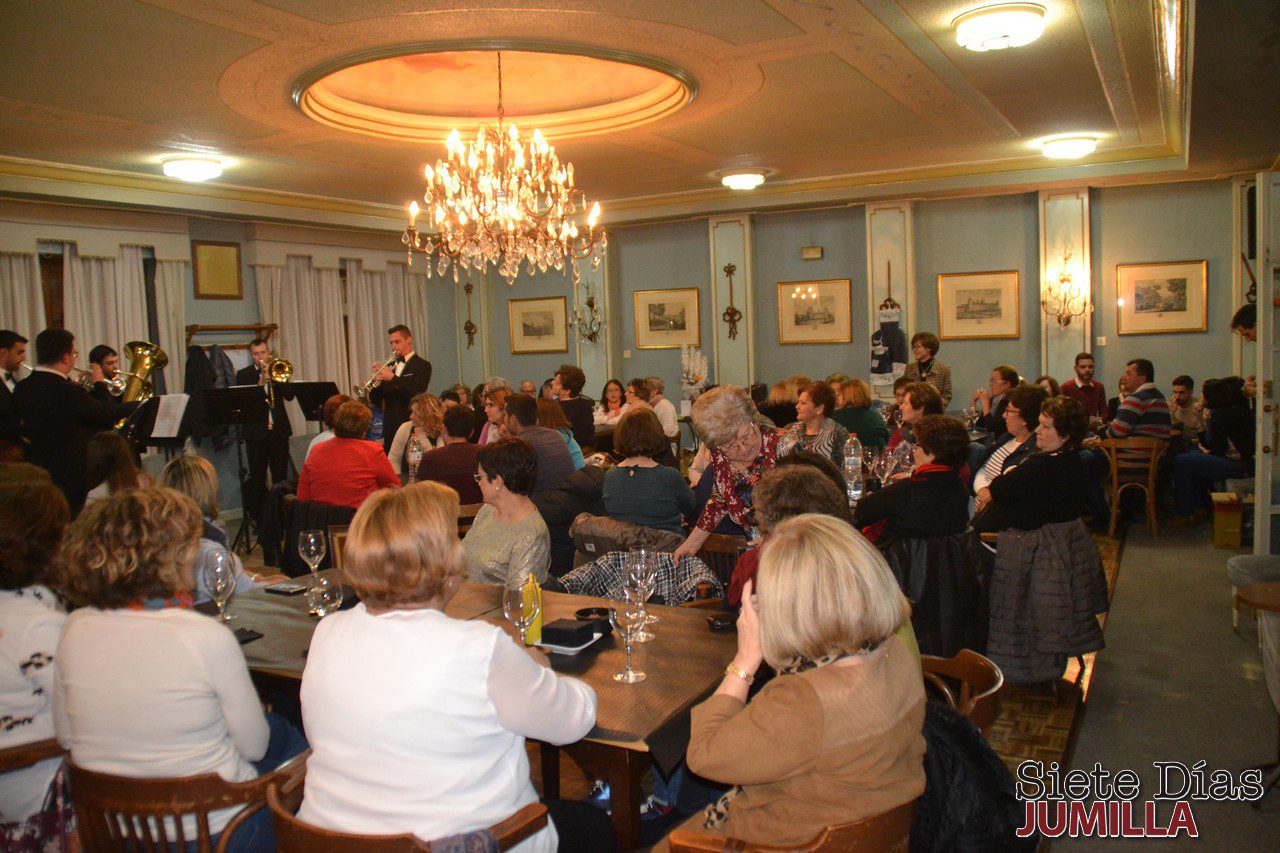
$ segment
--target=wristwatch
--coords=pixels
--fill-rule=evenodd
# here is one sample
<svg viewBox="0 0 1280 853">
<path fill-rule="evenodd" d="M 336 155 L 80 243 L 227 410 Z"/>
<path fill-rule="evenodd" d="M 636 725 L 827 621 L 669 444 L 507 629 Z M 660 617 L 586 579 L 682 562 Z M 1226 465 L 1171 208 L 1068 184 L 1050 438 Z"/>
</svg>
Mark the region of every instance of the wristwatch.
<svg viewBox="0 0 1280 853">
<path fill-rule="evenodd" d="M 731 662 L 727 666 L 725 670 L 726 675 L 731 675 L 743 680 L 748 686 L 754 683 L 754 674 L 749 673 L 738 667 Z"/>
</svg>

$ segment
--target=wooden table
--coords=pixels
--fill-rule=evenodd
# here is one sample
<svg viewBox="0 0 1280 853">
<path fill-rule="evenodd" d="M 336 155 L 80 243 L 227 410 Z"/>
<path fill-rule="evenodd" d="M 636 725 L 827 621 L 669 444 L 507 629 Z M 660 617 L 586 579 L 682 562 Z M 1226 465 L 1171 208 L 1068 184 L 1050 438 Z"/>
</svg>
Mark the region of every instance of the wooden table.
<svg viewBox="0 0 1280 853">
<path fill-rule="evenodd" d="M 1253 609 L 1280 613 L 1280 582 L 1254 584 L 1238 588 L 1237 593 L 1240 603 Z"/>
<path fill-rule="evenodd" d="M 596 725 L 582 741 L 563 747 L 579 764 L 610 783 L 613 820 L 621 850 L 639 846 L 641 778 L 653 759 L 666 759 L 669 768 L 688 743 L 690 709 L 713 691 L 736 650 L 736 633 L 712 633 L 706 624 L 707 609 L 656 606 L 651 609 L 661 620 L 651 628 L 657 639 L 633 646 L 633 667 L 649 674 L 645 681 L 629 685 L 614 682 L 612 675 L 625 669 L 625 649 L 617 637 L 607 636 L 576 657 L 549 656 L 556 672 L 581 679 L 595 690 L 598 699 Z M 256 591 L 235 595 L 228 610 L 237 617 L 230 627 L 253 627 L 266 636 L 242 647 L 252 673 L 272 679 L 300 680 L 305 664 L 305 655 L 316 621 L 307 614 L 305 595 L 287 597 Z M 465 582 L 444 612 L 457 619 L 484 619 L 516 638 L 517 633 L 501 613 L 501 586 Z M 573 617 L 579 608 L 612 604 L 605 599 L 543 592 L 544 622 Z M 559 797 L 560 769 L 559 748 L 541 743 L 543 797 L 551 800 Z"/>
</svg>

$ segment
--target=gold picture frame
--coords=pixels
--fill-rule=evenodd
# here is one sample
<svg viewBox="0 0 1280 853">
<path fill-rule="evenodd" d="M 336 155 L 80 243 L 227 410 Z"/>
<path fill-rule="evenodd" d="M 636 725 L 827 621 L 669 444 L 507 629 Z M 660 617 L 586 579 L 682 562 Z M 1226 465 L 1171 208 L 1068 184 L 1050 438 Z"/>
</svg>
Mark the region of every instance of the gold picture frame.
<svg viewBox="0 0 1280 853">
<path fill-rule="evenodd" d="M 508 300 L 509 312 L 510 346 L 512 354 L 568 353 L 567 312 L 566 296 L 511 299 Z"/>
<path fill-rule="evenodd" d="M 1207 332 L 1207 260 L 1189 260 L 1172 262 L 1116 264 L 1116 312 L 1117 334 L 1124 335 Z"/>
<path fill-rule="evenodd" d="M 686 345 L 697 348 L 701 346 L 699 292 L 697 288 L 634 291 L 633 295 L 634 313 L 635 347 L 639 349 L 673 349 Z"/>
<path fill-rule="evenodd" d="M 937 277 L 939 340 L 975 340 L 1018 339 L 1020 335 L 1020 273 L 1016 270 L 939 274 Z"/>
<path fill-rule="evenodd" d="M 240 247 L 240 243 L 191 240 L 194 295 L 195 299 L 238 300 L 243 299 L 243 286 Z"/>
<path fill-rule="evenodd" d="M 836 280 L 777 282 L 778 343 L 784 345 L 842 343 L 849 343 L 852 339 L 851 304 L 851 280 Z"/>
</svg>

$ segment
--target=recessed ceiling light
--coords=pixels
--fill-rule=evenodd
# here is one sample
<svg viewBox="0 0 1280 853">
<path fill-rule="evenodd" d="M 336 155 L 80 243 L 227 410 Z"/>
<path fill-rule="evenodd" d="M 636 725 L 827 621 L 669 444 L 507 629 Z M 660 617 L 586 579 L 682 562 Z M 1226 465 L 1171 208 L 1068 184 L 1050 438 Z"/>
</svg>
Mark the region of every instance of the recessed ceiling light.
<svg viewBox="0 0 1280 853">
<path fill-rule="evenodd" d="M 1038 39 L 1044 31 L 1045 8 L 1035 3 L 1005 3 L 973 9 L 958 16 L 952 21 L 958 44 L 972 51 L 982 52 L 1026 45 Z"/>
<path fill-rule="evenodd" d="M 1097 138 L 1087 135 L 1066 135 L 1043 140 L 1040 145 L 1043 153 L 1046 157 L 1058 159 L 1078 159 L 1093 153 L 1097 147 Z"/>
<path fill-rule="evenodd" d="M 168 158 L 162 161 L 163 174 L 188 182 L 199 182 L 209 180 L 220 176 L 223 171 L 222 161 L 215 157 L 201 156 L 180 156 Z"/>
<path fill-rule="evenodd" d="M 763 183 L 765 179 L 764 175 L 759 172 L 739 172 L 724 175 L 721 180 L 723 185 L 735 190 L 750 190 L 754 189 Z"/>
</svg>

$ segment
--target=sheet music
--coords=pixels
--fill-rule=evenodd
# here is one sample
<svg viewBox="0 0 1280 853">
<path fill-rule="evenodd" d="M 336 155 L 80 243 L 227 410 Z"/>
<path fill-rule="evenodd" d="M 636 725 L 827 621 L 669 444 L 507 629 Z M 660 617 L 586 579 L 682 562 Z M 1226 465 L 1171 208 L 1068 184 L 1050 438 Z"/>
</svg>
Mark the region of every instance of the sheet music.
<svg viewBox="0 0 1280 853">
<path fill-rule="evenodd" d="M 177 438 L 183 417 L 189 398 L 188 394 L 168 394 L 160 396 L 154 426 L 151 434 L 153 438 Z"/>
</svg>

